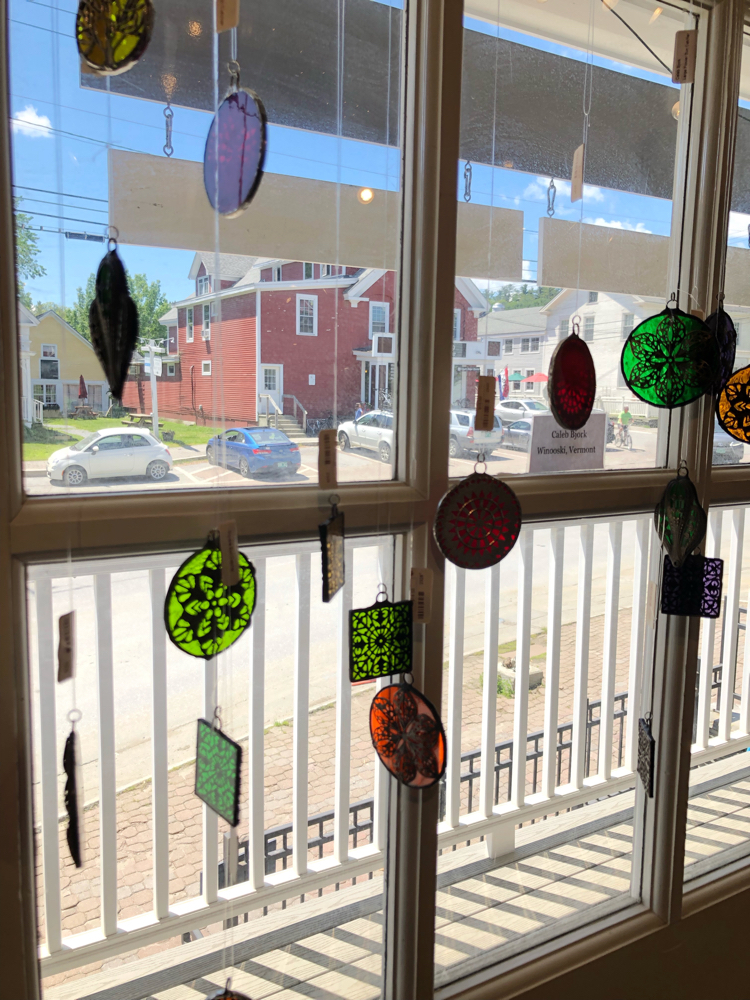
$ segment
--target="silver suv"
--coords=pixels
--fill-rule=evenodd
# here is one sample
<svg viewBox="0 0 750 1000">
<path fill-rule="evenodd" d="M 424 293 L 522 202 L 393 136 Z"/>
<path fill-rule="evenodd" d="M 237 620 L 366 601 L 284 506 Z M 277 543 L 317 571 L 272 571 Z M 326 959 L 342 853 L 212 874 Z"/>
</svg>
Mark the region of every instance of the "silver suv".
<svg viewBox="0 0 750 1000">
<path fill-rule="evenodd" d="M 539 412 L 549 412 L 549 408 L 539 400 L 526 398 L 522 399 L 508 399 L 502 400 L 496 403 L 495 412 L 500 418 L 503 424 L 506 425 L 527 417 L 531 414 Z"/>
<path fill-rule="evenodd" d="M 475 409 L 451 409 L 450 414 L 450 430 L 449 453 L 452 458 L 459 458 L 466 453 L 475 455 L 483 453 L 488 459 L 494 449 L 502 444 L 503 436 L 503 426 L 497 412 L 494 417 L 494 427 L 492 431 L 475 431 L 474 427 L 475 415 Z"/>
</svg>

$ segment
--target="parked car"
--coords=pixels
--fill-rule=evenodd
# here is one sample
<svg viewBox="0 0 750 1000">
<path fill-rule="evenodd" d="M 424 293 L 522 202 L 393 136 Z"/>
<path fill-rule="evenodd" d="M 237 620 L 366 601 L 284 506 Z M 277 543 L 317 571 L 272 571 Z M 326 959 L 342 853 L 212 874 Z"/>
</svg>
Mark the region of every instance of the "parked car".
<svg viewBox="0 0 750 1000">
<path fill-rule="evenodd" d="M 744 454 L 744 444 L 731 436 L 715 421 L 713 440 L 713 465 L 737 464 L 742 461 Z"/>
<path fill-rule="evenodd" d="M 139 476 L 146 476 L 157 482 L 163 480 L 174 465 L 169 449 L 146 430 L 133 431 L 110 428 L 94 432 L 76 443 L 55 452 L 49 457 L 47 464 L 47 475 L 50 480 L 61 480 L 67 486 L 80 486 L 88 479 Z"/>
<path fill-rule="evenodd" d="M 505 399 L 496 404 L 495 410 L 504 425 L 521 419 L 530 413 L 541 412 L 549 412 L 549 408 L 539 400 L 533 399 Z"/>
<path fill-rule="evenodd" d="M 255 473 L 295 472 L 301 464 L 300 448 L 284 432 L 271 427 L 232 428 L 210 439 L 207 445 L 206 454 L 209 463 L 229 468 L 235 468 L 245 477 Z"/>
<path fill-rule="evenodd" d="M 337 438 L 342 451 L 352 447 L 357 447 L 377 451 L 382 461 L 386 462 L 390 461 L 393 449 L 393 415 L 390 411 L 372 410 L 355 419 L 343 422 L 339 425 Z"/>
<path fill-rule="evenodd" d="M 474 426 L 476 410 L 468 409 L 451 409 L 450 414 L 450 428 L 449 451 L 450 457 L 459 458 L 466 453 L 476 455 L 483 453 L 488 459 L 494 448 L 498 447 L 503 441 L 503 427 L 500 417 L 495 413 L 494 420 L 494 427 L 492 431 L 476 431 Z"/>
<path fill-rule="evenodd" d="M 523 419 L 515 421 L 504 428 L 504 444 L 511 447 L 518 448 L 525 451 L 530 451 L 533 424 L 532 419 Z"/>
</svg>

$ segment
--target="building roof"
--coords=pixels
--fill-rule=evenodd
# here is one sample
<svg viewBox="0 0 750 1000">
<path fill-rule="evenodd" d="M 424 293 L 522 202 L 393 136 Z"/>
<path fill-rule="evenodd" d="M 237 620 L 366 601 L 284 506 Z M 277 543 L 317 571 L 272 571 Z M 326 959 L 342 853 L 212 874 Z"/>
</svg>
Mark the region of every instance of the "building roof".
<svg viewBox="0 0 750 1000">
<path fill-rule="evenodd" d="M 243 277 L 259 258 L 251 256 L 219 253 L 219 278 L 226 280 L 236 280 Z M 208 274 L 214 277 L 216 260 L 216 254 L 212 252 L 197 251 L 188 276 L 190 280 L 195 280 L 202 264 Z"/>
<path fill-rule="evenodd" d="M 84 344 L 94 353 L 94 348 L 90 341 L 81 334 L 64 319 L 54 310 L 48 310 L 37 318 L 40 324 L 44 320 L 51 318 L 57 322 L 66 332 L 76 338 Z"/>
<path fill-rule="evenodd" d="M 481 337 L 516 336 L 526 333 L 542 333 L 546 330 L 547 318 L 540 307 L 526 307 L 528 308 L 495 310 L 491 311 L 479 321 L 477 334 Z"/>
<path fill-rule="evenodd" d="M 168 311 L 159 318 L 159 322 L 165 326 L 176 325 L 178 322 L 178 311 L 176 305 L 171 307 Z"/>
<path fill-rule="evenodd" d="M 30 326 L 34 326 L 38 324 L 38 319 L 23 303 L 19 302 L 17 303 L 18 309 L 18 321 L 19 325 Z"/>
</svg>

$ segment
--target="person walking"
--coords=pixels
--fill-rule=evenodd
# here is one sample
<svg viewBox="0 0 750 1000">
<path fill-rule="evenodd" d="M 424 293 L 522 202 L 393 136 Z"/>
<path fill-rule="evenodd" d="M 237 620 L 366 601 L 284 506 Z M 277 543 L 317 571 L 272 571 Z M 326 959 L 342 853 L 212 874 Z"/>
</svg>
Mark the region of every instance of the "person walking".
<svg viewBox="0 0 750 1000">
<path fill-rule="evenodd" d="M 358 402 L 356 406 L 354 419 L 357 420 L 362 416 L 363 411 L 361 402 Z"/>
</svg>

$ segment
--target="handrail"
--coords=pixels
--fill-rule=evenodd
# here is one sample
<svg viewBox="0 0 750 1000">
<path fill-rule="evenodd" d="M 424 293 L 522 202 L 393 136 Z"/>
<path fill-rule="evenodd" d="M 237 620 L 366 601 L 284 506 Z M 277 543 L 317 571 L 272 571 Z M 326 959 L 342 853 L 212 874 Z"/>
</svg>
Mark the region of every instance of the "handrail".
<svg viewBox="0 0 750 1000">
<path fill-rule="evenodd" d="M 306 434 L 307 428 L 307 410 L 299 401 L 295 395 L 287 393 L 282 395 L 282 399 L 288 398 L 294 400 L 294 418 L 297 419 L 297 407 L 299 407 L 303 414 L 302 423 L 302 429 Z"/>
<path fill-rule="evenodd" d="M 274 398 L 269 393 L 259 393 L 259 400 L 264 399 L 266 400 L 265 414 L 266 418 L 266 427 L 270 426 L 270 415 L 268 406 L 269 400 L 273 407 L 275 412 L 274 415 L 274 425 L 278 430 L 278 417 L 283 412 Z"/>
</svg>

